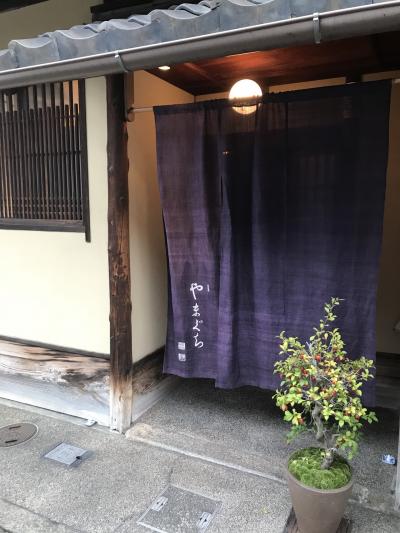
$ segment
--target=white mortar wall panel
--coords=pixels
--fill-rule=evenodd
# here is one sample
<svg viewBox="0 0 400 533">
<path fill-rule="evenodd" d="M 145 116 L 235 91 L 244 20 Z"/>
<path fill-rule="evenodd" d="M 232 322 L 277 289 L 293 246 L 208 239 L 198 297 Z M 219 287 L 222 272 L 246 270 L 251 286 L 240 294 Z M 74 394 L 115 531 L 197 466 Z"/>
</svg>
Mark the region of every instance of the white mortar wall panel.
<svg viewBox="0 0 400 533">
<path fill-rule="evenodd" d="M 163 225 L 157 174 L 155 125 L 153 112 L 136 113 L 133 122 L 128 123 L 128 150 L 130 161 L 129 185 L 130 189 L 130 234 L 132 290 L 132 320 L 133 360 L 137 361 L 163 346 L 166 338 L 167 310 L 167 275 Z M 160 105 L 187 103 L 193 102 L 193 96 L 154 76 L 140 70 L 134 74 L 134 106 L 139 108 Z"/>
</svg>

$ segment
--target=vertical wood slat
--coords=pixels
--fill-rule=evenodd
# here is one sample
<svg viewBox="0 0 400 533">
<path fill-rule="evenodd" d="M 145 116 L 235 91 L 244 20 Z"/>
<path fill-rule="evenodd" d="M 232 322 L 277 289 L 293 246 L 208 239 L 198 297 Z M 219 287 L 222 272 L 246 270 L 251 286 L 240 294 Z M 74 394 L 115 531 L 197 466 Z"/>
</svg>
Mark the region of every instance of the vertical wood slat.
<svg viewBox="0 0 400 533">
<path fill-rule="evenodd" d="M 34 92 L 33 119 L 32 129 L 33 131 L 33 145 L 35 165 L 35 175 L 36 207 L 39 219 L 45 219 L 46 215 L 45 188 L 43 183 L 41 147 L 38 144 L 38 140 L 40 128 L 40 111 L 38 103 L 39 95 L 37 89 Z"/>
<path fill-rule="evenodd" d="M 8 117 L 10 128 L 10 156 L 12 167 L 12 172 L 11 176 L 15 195 L 15 210 L 17 218 L 22 218 L 22 214 L 20 206 L 20 190 L 18 176 L 18 170 L 16 150 L 15 135 L 15 127 L 13 117 L 13 109 L 12 98 L 10 95 L 9 100 L 9 106 Z"/>
<path fill-rule="evenodd" d="M 51 105 L 48 109 L 49 121 L 50 125 L 49 129 L 50 135 L 51 151 L 54 171 L 55 189 L 56 196 L 55 197 L 56 219 L 62 219 L 61 199 L 62 193 L 60 170 L 58 154 L 57 143 L 57 131 L 56 110 Z"/>
<path fill-rule="evenodd" d="M 64 109 L 66 140 L 67 166 L 68 170 L 70 193 L 70 206 L 69 204 L 70 214 L 71 218 L 74 219 L 76 215 L 75 212 L 75 201 L 74 178 L 73 156 L 72 149 L 71 122 L 71 110 L 70 103 L 71 99 L 70 90 L 70 82 L 67 83 L 68 94 L 65 98 Z"/>
<path fill-rule="evenodd" d="M 16 163 L 18 167 L 18 178 L 20 190 L 20 202 L 22 218 L 28 218 L 29 216 L 26 202 L 27 198 L 27 184 L 25 164 L 23 141 L 24 143 L 24 137 L 22 117 L 22 113 L 19 109 L 20 102 L 17 93 L 15 99 L 16 104 L 13 110 L 13 120 L 16 127 L 15 130 L 15 141 L 17 149 L 16 156 Z"/>
<path fill-rule="evenodd" d="M 69 136 L 69 161 L 70 165 L 71 185 L 72 214 L 75 219 L 78 217 L 77 208 L 76 174 L 75 173 L 75 145 L 74 112 L 73 85 L 73 81 L 68 81 L 68 97 L 68 128 L 67 128 Z"/>
<path fill-rule="evenodd" d="M 1 126 L 1 150 L 0 154 L 1 162 L 1 175 L 5 177 L 0 180 L 1 189 L 0 189 L 4 204 L 2 202 L 2 208 L 1 217 L 8 217 L 12 216 L 10 206 L 9 175 L 8 169 L 7 150 L 6 142 L 7 142 L 6 124 L 5 121 L 5 111 L 4 98 L 3 94 L 0 94 L 0 108 L 1 120 L 0 119 Z"/>
<path fill-rule="evenodd" d="M 4 180 L 0 180 L 0 217 L 5 217 L 7 212 L 6 205 L 6 188 Z M 5 173 L 3 167 L 4 162 L 3 153 L 3 125 L 2 118 L 1 116 L 0 125 L 0 170 L 1 174 L 5 176 Z"/>
<path fill-rule="evenodd" d="M 11 171 L 11 175 L 13 198 L 15 217 L 17 218 L 21 218 L 19 203 L 19 190 L 15 163 L 16 161 L 16 149 L 15 145 L 14 138 L 13 109 L 12 96 L 10 92 L 7 96 L 7 105 L 6 120 L 8 125 L 9 145 L 9 152 Z"/>
<path fill-rule="evenodd" d="M 78 104 L 74 104 L 74 151 L 75 157 L 74 157 L 76 177 L 76 183 L 77 205 L 77 215 L 80 220 L 82 217 L 82 190 L 81 169 L 80 152 L 81 154 L 80 145 L 80 121 Z"/>
<path fill-rule="evenodd" d="M 44 110 L 38 107 L 36 100 L 33 112 L 34 127 L 36 142 L 36 169 L 37 175 L 36 179 L 38 194 L 37 201 L 39 196 L 39 191 L 41 192 L 41 196 L 43 196 L 43 183 L 46 193 L 46 200 L 45 205 L 42 205 L 42 209 L 39 216 L 44 219 L 52 219 L 51 190 L 50 192 L 49 173 L 45 170 L 49 159 L 45 153 L 45 127 L 46 129 Z M 39 201 L 38 203 L 38 209 L 39 207 Z"/>
<path fill-rule="evenodd" d="M 64 219 L 67 220 L 71 219 L 70 198 L 70 184 L 69 167 L 67 159 L 66 134 L 64 96 L 64 86 L 62 82 L 58 83 L 59 89 L 59 113 L 60 153 L 62 174 L 63 194 L 63 198 L 62 200 Z"/>
<path fill-rule="evenodd" d="M 87 147 L 86 110 L 86 93 L 85 80 L 79 80 L 78 83 L 79 105 L 79 132 L 80 142 L 79 146 L 80 150 L 81 187 L 82 211 L 82 218 L 85 229 L 86 242 L 90 242 L 91 237 L 90 230 L 90 216 L 89 193 L 88 157 Z"/>
<path fill-rule="evenodd" d="M 59 204 L 58 181 L 55 138 L 55 127 L 53 115 L 53 109 L 51 105 L 48 105 L 47 92 L 48 92 L 45 84 L 42 85 L 42 93 L 44 94 L 43 107 L 44 117 L 45 115 L 46 134 L 47 156 L 50 179 L 52 186 L 53 193 L 52 206 L 53 219 L 59 219 Z"/>
<path fill-rule="evenodd" d="M 52 152 L 54 155 L 55 170 L 56 182 L 57 180 L 56 188 L 57 194 L 56 198 L 57 214 L 57 219 L 63 219 L 62 196 L 62 188 L 61 165 L 59 154 L 59 123 L 57 115 L 56 104 L 55 84 L 50 84 L 50 103 L 49 114 L 51 118 Z"/>
<path fill-rule="evenodd" d="M 7 197 L 5 180 L 0 180 L 0 216 L 3 217 L 7 216 L 7 207 L 6 209 L 7 201 Z M 1 175 L 6 176 L 6 172 L 4 170 L 4 163 L 5 163 L 3 154 L 4 148 L 4 140 L 3 142 L 4 137 L 3 130 L 4 132 L 3 119 L 3 114 L 0 119 L 0 169 Z"/>
<path fill-rule="evenodd" d="M 46 175 L 49 183 L 50 199 L 50 219 L 56 219 L 55 192 L 55 187 L 54 183 L 55 179 L 55 174 L 54 157 L 51 150 L 51 118 L 48 110 L 46 84 L 42 84 L 40 88 L 42 104 L 41 109 L 38 110 L 38 119 L 41 123 L 43 143 L 43 171 Z"/>
<path fill-rule="evenodd" d="M 34 85 L 34 110 L 35 132 L 36 160 L 37 182 L 40 183 L 45 198 L 42 215 L 44 219 L 51 219 L 52 217 L 50 179 L 49 172 L 46 171 L 46 163 L 49 159 L 45 155 L 45 135 L 44 110 L 45 106 L 43 102 L 39 109 L 37 87 Z"/>
<path fill-rule="evenodd" d="M 13 179 L 13 166 L 11 156 L 11 139 L 10 126 L 8 118 L 8 112 L 6 111 L 5 100 L 5 95 L 2 95 L 2 113 L 4 118 L 5 132 L 5 147 L 7 154 L 5 158 L 6 162 L 6 167 L 8 182 L 8 187 L 10 198 L 10 216 L 16 217 L 15 198 Z"/>
<path fill-rule="evenodd" d="M 34 218 L 41 219 L 38 199 L 38 195 L 39 187 L 38 187 L 41 174 L 40 170 L 41 146 L 36 144 L 39 136 L 39 126 L 37 118 L 37 111 L 38 107 L 37 102 L 38 95 L 37 94 L 37 86 L 31 87 L 33 103 L 33 108 L 29 104 L 28 115 L 28 121 L 30 141 L 30 146 L 32 166 L 32 200 L 34 208 Z"/>
<path fill-rule="evenodd" d="M 50 151 L 49 150 L 47 130 L 47 119 L 46 106 L 37 110 L 38 115 L 37 120 L 39 127 L 40 147 L 41 145 L 40 153 L 39 166 L 41 174 L 45 176 L 45 179 L 48 184 L 48 219 L 54 219 L 54 190 L 53 175 L 51 171 Z"/>
<path fill-rule="evenodd" d="M 6 117 L 9 125 L 10 145 L 10 159 L 12 170 L 11 176 L 12 180 L 12 186 L 14 190 L 14 199 L 16 216 L 20 218 L 19 191 L 19 186 L 17 178 L 16 165 L 16 152 L 14 134 L 13 113 L 12 109 L 13 109 L 11 98 L 9 96 L 8 101 L 8 111 Z"/>
<path fill-rule="evenodd" d="M 22 181 L 24 183 L 24 201 L 26 216 L 31 219 L 35 218 L 33 210 L 33 199 L 32 172 L 31 161 L 30 140 L 28 132 L 29 125 L 28 121 L 29 117 L 28 113 L 26 109 L 22 109 L 19 113 L 20 117 L 21 131 L 21 135 L 20 139 L 21 143 L 21 156 L 20 154 L 22 165 Z"/>
<path fill-rule="evenodd" d="M 29 153 L 29 159 L 31 167 L 32 183 L 32 194 L 31 199 L 33 219 L 41 219 L 38 199 L 38 180 L 40 175 L 39 166 L 39 155 L 40 149 L 36 149 L 36 140 L 38 137 L 37 130 L 37 126 L 35 118 L 35 114 L 33 109 L 29 109 L 27 114 L 28 116 L 27 123 L 28 131 Z"/>
<path fill-rule="evenodd" d="M 54 109 L 54 129 L 55 133 L 56 153 L 57 168 L 58 184 L 59 185 L 58 190 L 59 194 L 58 198 L 59 218 L 63 220 L 67 219 L 66 218 L 65 199 L 65 180 L 63 163 L 62 148 L 61 118 L 61 114 L 59 105 L 56 105 Z"/>
<path fill-rule="evenodd" d="M 40 159 L 41 147 L 36 145 L 36 141 L 38 138 L 38 130 L 39 126 L 37 118 L 37 88 L 35 85 L 32 89 L 33 97 L 33 110 L 29 105 L 28 114 L 28 123 L 30 143 L 30 153 L 32 168 L 32 198 L 34 219 L 41 219 L 40 206 L 38 201 L 39 191 L 39 182 L 41 174 L 40 169 Z"/>
<path fill-rule="evenodd" d="M 108 167 L 108 239 L 109 261 L 110 309 L 110 354 L 111 362 L 110 389 L 111 393 L 110 402 L 110 428 L 123 433 L 130 427 L 132 414 L 132 360 L 131 297 L 130 265 L 129 246 L 129 201 L 128 178 L 129 162 L 127 148 L 127 128 L 125 120 L 124 89 L 124 75 L 113 75 L 107 77 L 107 118 L 108 138 L 107 145 Z"/>
<path fill-rule="evenodd" d="M 61 127 L 60 108 L 57 104 L 53 111 L 53 115 L 54 123 L 53 123 L 55 135 L 55 148 L 57 169 L 58 185 L 58 199 L 59 219 L 66 220 L 64 203 L 65 195 L 65 178 L 63 170 L 62 152 Z"/>
</svg>

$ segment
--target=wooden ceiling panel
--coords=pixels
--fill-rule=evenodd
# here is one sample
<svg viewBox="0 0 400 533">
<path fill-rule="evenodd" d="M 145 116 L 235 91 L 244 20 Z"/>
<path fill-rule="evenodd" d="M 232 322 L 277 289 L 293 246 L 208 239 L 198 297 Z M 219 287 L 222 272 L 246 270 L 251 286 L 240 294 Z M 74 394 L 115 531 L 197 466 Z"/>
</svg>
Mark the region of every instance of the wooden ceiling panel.
<svg viewBox="0 0 400 533">
<path fill-rule="evenodd" d="M 150 72 L 195 95 L 227 91 L 236 80 L 246 77 L 253 79 L 264 85 L 275 85 L 307 81 L 332 77 L 347 76 L 356 77 L 363 74 L 400 68 L 400 31 L 391 33 L 329 42 L 319 44 L 255 52 L 196 62 L 176 65 L 166 72 L 154 68 Z"/>
</svg>

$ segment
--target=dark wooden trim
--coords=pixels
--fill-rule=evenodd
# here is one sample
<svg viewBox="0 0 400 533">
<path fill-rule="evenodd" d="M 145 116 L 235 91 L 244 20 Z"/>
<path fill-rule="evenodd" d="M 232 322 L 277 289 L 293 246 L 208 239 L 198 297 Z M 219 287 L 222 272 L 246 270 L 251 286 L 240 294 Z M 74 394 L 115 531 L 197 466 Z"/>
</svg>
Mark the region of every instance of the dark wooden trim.
<svg viewBox="0 0 400 533">
<path fill-rule="evenodd" d="M 165 349 L 165 346 L 146 356 L 133 364 L 133 376 L 132 380 L 133 394 L 133 403 L 132 401 L 133 409 L 135 406 L 135 399 L 139 396 L 150 391 L 156 387 L 165 376 L 163 373 L 163 362 Z"/>
<path fill-rule="evenodd" d="M 85 229 L 85 235 L 87 243 L 91 241 L 90 214 L 89 187 L 88 153 L 87 146 L 87 126 L 86 103 L 86 80 L 79 80 L 78 83 L 79 90 L 80 120 L 81 153 L 82 178 L 83 208 L 83 222 Z"/>
<path fill-rule="evenodd" d="M 70 232 L 85 233 L 85 227 L 81 221 L 57 220 L 27 219 L 11 219 L 4 218 L 0 220 L 0 229 L 26 230 L 33 231 L 42 231 L 65 232 Z"/>
<path fill-rule="evenodd" d="M 134 375 L 139 371 L 146 367 L 150 364 L 155 364 L 159 363 L 162 364 L 164 356 L 165 350 L 165 346 L 163 346 L 148 355 L 137 361 L 133 364 L 133 373 Z"/>
<path fill-rule="evenodd" d="M 132 411 L 132 366 L 131 289 L 129 243 L 129 196 L 128 179 L 129 163 L 127 145 L 128 138 L 125 117 L 124 75 L 118 74 L 107 76 L 107 117 L 108 139 L 107 145 L 108 167 L 108 245 L 109 267 L 110 309 L 110 353 L 111 363 L 110 390 L 111 394 L 110 403 L 110 425 L 111 429 L 121 432 L 127 431 L 131 423 Z"/>
<path fill-rule="evenodd" d="M 2 0 L 0 6 L 0 13 L 7 11 L 14 10 L 41 3 L 48 0 Z"/>
<path fill-rule="evenodd" d="M 105 359 L 109 359 L 111 355 L 102 353 L 89 351 L 46 343 L 13 337 L 2 335 L 0 335 L 0 340 L 16 343 L 27 347 L 28 348 L 42 348 L 46 350 L 64 353 L 72 353 L 79 356 L 94 357 Z"/>
</svg>

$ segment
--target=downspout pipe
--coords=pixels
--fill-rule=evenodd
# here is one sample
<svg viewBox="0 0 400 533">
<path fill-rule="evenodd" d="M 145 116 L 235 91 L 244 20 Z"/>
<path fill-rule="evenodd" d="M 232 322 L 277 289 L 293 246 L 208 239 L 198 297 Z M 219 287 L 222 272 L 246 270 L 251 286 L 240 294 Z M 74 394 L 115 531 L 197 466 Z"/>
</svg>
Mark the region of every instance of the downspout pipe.
<svg viewBox="0 0 400 533">
<path fill-rule="evenodd" d="M 321 13 L 269 23 L 183 39 L 123 50 L 110 52 L 73 59 L 4 71 L 0 73 L 0 90 L 42 83 L 73 79 L 88 78 L 131 71 L 154 68 L 164 64 L 170 65 L 255 51 L 303 45 L 400 30 L 400 0 L 396 0 Z"/>
</svg>

